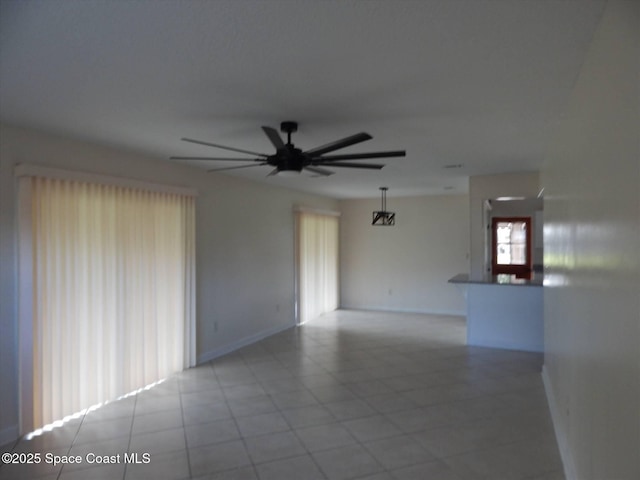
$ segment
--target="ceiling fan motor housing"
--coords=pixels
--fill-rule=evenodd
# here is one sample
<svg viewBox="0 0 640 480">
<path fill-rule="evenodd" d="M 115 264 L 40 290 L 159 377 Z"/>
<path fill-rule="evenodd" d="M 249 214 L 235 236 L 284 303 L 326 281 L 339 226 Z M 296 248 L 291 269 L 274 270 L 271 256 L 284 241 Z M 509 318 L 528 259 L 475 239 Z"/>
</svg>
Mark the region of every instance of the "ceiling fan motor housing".
<svg viewBox="0 0 640 480">
<path fill-rule="evenodd" d="M 279 149 L 277 154 L 269 158 L 269 163 L 274 166 L 277 167 L 278 171 L 294 171 L 301 172 L 306 163 L 305 161 L 307 157 L 300 149 L 294 147 L 290 144 L 287 144 L 285 149 Z"/>
</svg>

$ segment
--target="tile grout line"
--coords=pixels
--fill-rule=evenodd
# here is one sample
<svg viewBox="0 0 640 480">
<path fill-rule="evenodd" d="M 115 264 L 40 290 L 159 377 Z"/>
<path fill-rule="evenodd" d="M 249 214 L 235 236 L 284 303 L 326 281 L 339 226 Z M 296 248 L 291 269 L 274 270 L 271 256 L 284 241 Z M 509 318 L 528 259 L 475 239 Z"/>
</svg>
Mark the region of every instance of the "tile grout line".
<svg viewBox="0 0 640 480">
<path fill-rule="evenodd" d="M 318 470 L 323 476 L 325 480 L 329 478 L 322 469 L 297 433 L 292 424 L 288 421 L 281 408 L 273 399 L 271 393 L 264 391 L 273 403 L 277 411 L 282 417 L 289 428 L 289 430 L 294 437 L 300 444 L 306 453 Z M 303 455 L 296 455 L 292 454 L 291 456 L 263 462 L 261 463 L 255 464 L 252 458 L 252 463 L 254 466 L 254 470 L 259 479 L 260 476 L 257 470 L 256 466 L 265 464 L 277 461 L 281 461 L 296 458 Z M 303 389 L 311 395 L 317 400 L 311 391 L 307 387 L 303 385 Z M 286 369 L 290 371 L 282 362 L 276 359 Z M 265 436 L 271 434 L 266 432 Z M 299 380 L 299 376 L 295 377 Z M 296 351 L 300 351 L 297 348 Z M 292 372 L 293 375 L 296 375 Z"/>
<path fill-rule="evenodd" d="M 138 395 L 134 395 L 134 399 L 133 412 L 131 420 L 131 426 L 130 424 L 129 434 L 127 446 L 127 451 L 129 453 L 133 434 L 133 427 L 137 413 Z M 122 480 L 126 480 L 128 465 L 125 463 L 123 475 Z"/>
<path fill-rule="evenodd" d="M 542 446 L 547 436 L 545 405 L 539 401 L 536 366 L 540 359 L 520 352 L 472 349 L 459 345 L 444 348 L 431 340 L 418 350 L 418 342 L 429 338 L 430 330 L 405 328 L 400 335 L 385 341 L 378 321 L 373 323 L 373 337 L 365 335 L 371 328 L 370 322 L 350 322 L 347 316 L 341 325 L 329 324 L 326 331 L 307 329 L 294 337 L 285 332 L 202 365 L 210 374 L 202 375 L 176 374 L 177 393 L 170 389 L 162 390 L 160 398 L 178 395 L 176 406 L 168 406 L 172 402 L 162 402 L 160 411 L 138 411 L 142 397 L 133 400 L 133 410 L 127 438 L 127 452 L 134 443 L 132 426 L 140 415 L 179 410 L 188 474 L 193 477 L 191 449 L 187 436 L 187 392 L 196 410 L 190 414 L 194 421 L 211 406 L 218 403 L 226 409 L 223 420 L 231 420 L 248 460 L 247 464 L 233 469 L 250 467 L 257 478 L 262 465 L 300 457 L 310 459 L 315 469 L 325 478 L 331 478 L 316 459 L 316 455 L 341 448 L 327 444 L 313 451 L 303 442 L 302 430 L 336 424 L 349 436 L 349 442 L 373 459 L 371 466 L 381 473 L 422 465 L 416 456 L 405 457 L 406 464 L 396 467 L 393 462 L 373 454 L 383 446 L 374 443 L 396 439 L 400 456 L 404 450 L 401 439 L 415 442 L 434 458 L 430 461 L 442 463 L 453 473 L 459 474 L 470 454 L 495 451 L 497 455 L 515 451 L 522 460 L 532 434 Z M 441 428 L 479 436 L 474 440 L 435 451 L 416 437 L 421 434 Z M 295 450 L 274 450 L 272 454 L 253 457 L 250 453 L 248 439 L 272 435 L 268 430 L 277 426 L 284 443 L 295 442 Z M 266 433 L 245 435 L 240 428 L 241 419 L 271 413 L 282 419 L 282 425 L 269 423 Z M 420 423 L 418 431 L 411 428 L 411 417 L 402 414 L 414 411 L 446 416 L 441 426 L 435 416 Z M 362 412 L 345 410 L 338 417 L 330 405 L 350 401 L 359 402 L 368 409 Z M 82 427 L 89 424 L 84 414 L 66 450 L 68 454 L 77 446 Z M 540 475 L 546 472 L 532 465 L 529 472 L 515 462 L 511 467 L 523 475 Z M 390 425 L 382 437 L 377 437 L 372 417 Z M 502 439 L 493 437 L 491 422 L 496 422 L 496 433 L 505 428 L 509 436 Z M 197 402 L 199 393 L 210 390 L 217 393 L 204 403 Z M 251 398 L 265 397 L 266 413 L 259 413 L 262 402 L 252 403 Z M 244 407 L 231 408 L 236 398 L 249 400 Z M 341 329 L 345 332 L 338 350 L 334 338 Z M 410 399 L 397 408 L 390 404 L 394 399 Z M 64 465 L 55 475 L 58 480 L 64 477 Z M 509 422 L 517 420 L 516 431 L 509 430 Z M 164 422 L 161 427 L 160 434 L 174 422 Z M 547 465 L 549 474 L 557 470 L 554 463 Z M 218 412 L 205 420 L 216 423 Z M 343 391 L 332 398 L 330 389 Z M 123 480 L 131 470 L 125 464 Z M 483 443 L 484 432 L 490 436 L 488 443 Z M 20 448 L 17 440 L 12 447 L 12 451 Z M 464 408 L 479 404 L 467 413 Z M 231 468 L 207 473 L 224 473 Z M 234 380 L 234 368 L 240 376 Z M 399 382 L 387 382 L 397 377 Z M 543 421 L 538 428 L 536 419 Z"/>
<path fill-rule="evenodd" d="M 228 409 L 235 426 L 235 427 L 240 435 L 240 439 L 243 445 L 245 451 L 250 461 L 250 464 L 254 473 L 257 478 L 258 474 L 254 464 L 251 458 L 246 442 L 238 424 L 236 417 L 233 413 L 233 410 L 229 406 L 229 400 L 226 392 L 224 388 L 220 383 L 219 379 L 218 374 L 215 369 L 214 362 L 212 360 L 211 364 L 216 381 L 220 387 L 220 389 L 224 398 L 225 404 Z M 247 366 L 243 357 L 242 361 L 245 366 Z M 241 468 L 243 467 L 235 467 L 235 469 Z"/>
<path fill-rule="evenodd" d="M 180 408 L 182 423 L 183 433 L 185 448 L 185 452 L 187 460 L 187 467 L 189 476 L 188 479 L 193 477 L 191 466 L 190 452 L 187 436 L 187 432 L 184 415 L 184 408 L 182 394 L 182 384 L 178 378 L 178 395 L 180 404 Z M 208 362 L 208 365 L 210 365 L 213 372 L 213 367 L 211 366 L 211 362 Z"/>
</svg>

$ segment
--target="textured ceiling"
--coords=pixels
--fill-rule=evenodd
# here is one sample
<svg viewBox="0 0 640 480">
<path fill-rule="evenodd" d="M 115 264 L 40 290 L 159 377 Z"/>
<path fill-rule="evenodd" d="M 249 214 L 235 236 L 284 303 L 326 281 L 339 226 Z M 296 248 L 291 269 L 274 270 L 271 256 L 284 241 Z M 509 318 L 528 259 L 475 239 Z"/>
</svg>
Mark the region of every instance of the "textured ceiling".
<svg viewBox="0 0 640 480">
<path fill-rule="evenodd" d="M 301 125 L 292 142 L 304 150 L 365 130 L 375 138 L 339 153 L 407 149 L 407 157 L 384 160 L 387 166 L 381 171 L 337 169 L 335 175 L 324 178 L 267 176 L 271 167 L 246 168 L 225 173 L 339 198 L 378 197 L 378 186 L 389 186 L 389 196 L 465 192 L 470 175 L 539 170 L 554 128 L 563 111 L 603 8 L 604 1 L 570 0 L 276 1 L 133 0 L 113 1 L 56 0 L 34 1 L 0 0 L 0 114 L 3 122 L 44 130 L 153 155 L 166 162 L 170 155 L 199 156 L 229 156 L 226 151 L 180 142 L 182 136 L 272 154 L 273 148 L 259 126 L 279 127 L 281 120 L 297 120 Z M 200 161 L 196 168 L 214 167 Z"/>
</svg>

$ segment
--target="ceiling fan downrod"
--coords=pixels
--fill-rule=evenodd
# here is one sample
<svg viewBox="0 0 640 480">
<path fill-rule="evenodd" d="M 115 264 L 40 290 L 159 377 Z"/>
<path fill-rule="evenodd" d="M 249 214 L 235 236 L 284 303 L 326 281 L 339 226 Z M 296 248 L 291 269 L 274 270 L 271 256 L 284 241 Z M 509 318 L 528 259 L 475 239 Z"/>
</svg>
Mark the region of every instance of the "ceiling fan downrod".
<svg viewBox="0 0 640 480">
<path fill-rule="evenodd" d="M 282 132 L 287 134 L 287 145 L 292 145 L 291 140 L 291 134 L 297 131 L 298 130 L 298 126 L 297 122 L 291 121 L 283 121 L 285 122 L 281 122 L 280 128 Z"/>
</svg>

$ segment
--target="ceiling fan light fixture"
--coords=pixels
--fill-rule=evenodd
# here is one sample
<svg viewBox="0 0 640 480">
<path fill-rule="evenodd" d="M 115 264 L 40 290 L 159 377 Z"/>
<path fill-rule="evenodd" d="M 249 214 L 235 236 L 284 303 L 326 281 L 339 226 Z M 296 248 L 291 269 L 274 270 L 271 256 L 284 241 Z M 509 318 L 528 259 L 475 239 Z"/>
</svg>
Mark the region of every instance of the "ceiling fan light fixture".
<svg viewBox="0 0 640 480">
<path fill-rule="evenodd" d="M 373 211 L 373 215 L 372 226 L 395 226 L 395 212 L 391 212 L 386 210 L 386 193 L 389 187 L 380 187 L 381 193 L 381 211 Z"/>
</svg>

